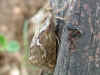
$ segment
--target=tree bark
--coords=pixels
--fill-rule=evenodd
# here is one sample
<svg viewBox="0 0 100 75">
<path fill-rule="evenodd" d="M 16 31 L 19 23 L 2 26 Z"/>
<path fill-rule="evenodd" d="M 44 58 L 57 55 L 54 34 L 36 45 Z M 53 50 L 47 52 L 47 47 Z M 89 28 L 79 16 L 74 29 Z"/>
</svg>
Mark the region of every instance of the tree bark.
<svg viewBox="0 0 100 75">
<path fill-rule="evenodd" d="M 99 15 L 100 7 L 100 1 L 98 0 L 50 0 L 52 8 L 53 8 L 54 13 L 56 16 L 57 17 L 61 17 L 65 19 L 63 20 L 60 19 L 62 18 L 57 18 L 55 19 L 60 21 L 56 21 L 57 23 L 57 33 L 59 37 L 60 41 L 59 48 L 58 47 L 58 52 L 57 61 L 54 73 L 54 75 L 99 75 L 100 71 L 100 45 L 99 47 L 100 41 L 100 22 L 100 17 L 99 19 L 100 13 Z M 70 37 L 70 31 L 68 29 L 68 23 L 72 23 L 73 25 L 74 20 L 73 16 L 75 16 L 75 13 L 80 10 L 81 10 L 80 15 L 80 21 L 78 20 L 80 22 L 79 24 L 81 32 L 82 30 L 82 35 L 81 37 L 77 39 L 73 37 Z"/>
</svg>

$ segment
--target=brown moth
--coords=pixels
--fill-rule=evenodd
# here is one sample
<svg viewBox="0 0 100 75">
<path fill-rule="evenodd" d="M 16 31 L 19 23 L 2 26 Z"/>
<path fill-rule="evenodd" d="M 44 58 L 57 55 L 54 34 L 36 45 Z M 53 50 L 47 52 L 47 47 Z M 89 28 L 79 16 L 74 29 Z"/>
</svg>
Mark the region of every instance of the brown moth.
<svg viewBox="0 0 100 75">
<path fill-rule="evenodd" d="M 51 11 L 50 5 L 48 3 L 41 9 L 40 10 L 35 16 L 31 18 L 31 22 L 33 23 L 33 28 L 34 26 L 33 30 L 33 34 L 34 34 L 30 47 L 30 55 L 29 60 L 32 64 L 37 65 L 41 67 L 41 66 L 45 66 L 51 68 L 53 68 L 55 66 L 56 60 L 56 39 L 55 28 L 55 24 L 52 12 Z"/>
</svg>

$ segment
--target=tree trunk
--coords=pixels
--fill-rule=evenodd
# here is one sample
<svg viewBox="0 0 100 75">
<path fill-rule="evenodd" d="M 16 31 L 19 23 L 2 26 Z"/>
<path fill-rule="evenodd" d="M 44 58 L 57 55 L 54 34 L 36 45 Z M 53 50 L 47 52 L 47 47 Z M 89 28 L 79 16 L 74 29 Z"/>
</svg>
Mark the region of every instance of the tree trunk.
<svg viewBox="0 0 100 75">
<path fill-rule="evenodd" d="M 99 15 L 100 7 L 100 1 L 98 0 L 50 0 L 51 4 L 52 7 L 57 18 L 56 17 L 57 27 L 57 33 L 60 40 L 59 49 L 58 47 L 58 52 L 57 61 L 54 73 L 54 75 L 99 75 L 100 71 L 100 37 L 100 18 L 99 19 L 100 13 Z M 75 24 L 80 26 L 80 31 L 81 37 L 78 38 L 70 36 L 74 33 L 73 32 L 68 30 L 68 27 L 69 23 L 73 25 L 72 26 Z M 80 14 L 79 15 L 80 18 L 75 18 L 77 10 Z M 77 33 L 76 35 L 78 35 Z"/>
</svg>

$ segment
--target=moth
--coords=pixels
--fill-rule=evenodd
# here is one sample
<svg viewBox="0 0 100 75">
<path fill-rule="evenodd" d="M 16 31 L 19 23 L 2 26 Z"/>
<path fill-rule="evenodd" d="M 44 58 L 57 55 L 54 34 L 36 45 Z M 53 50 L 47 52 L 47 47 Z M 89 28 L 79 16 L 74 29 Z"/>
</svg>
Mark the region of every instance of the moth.
<svg viewBox="0 0 100 75">
<path fill-rule="evenodd" d="M 53 16 L 51 7 L 50 7 L 49 3 L 45 3 L 47 4 L 37 12 L 36 15 L 34 15 L 31 19 L 31 21 L 33 25 L 33 36 L 30 46 L 30 53 L 29 62 L 33 64 L 34 65 L 36 65 L 40 67 L 43 66 L 50 68 L 54 68 L 54 67 L 56 63 L 56 39 L 55 28 L 55 24 Z"/>
</svg>

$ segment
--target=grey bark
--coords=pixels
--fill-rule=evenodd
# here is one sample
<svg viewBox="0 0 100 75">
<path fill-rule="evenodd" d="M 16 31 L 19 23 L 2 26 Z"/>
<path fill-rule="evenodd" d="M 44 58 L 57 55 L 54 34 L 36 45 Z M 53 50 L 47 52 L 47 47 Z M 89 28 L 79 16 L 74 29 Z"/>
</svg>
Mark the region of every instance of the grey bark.
<svg viewBox="0 0 100 75">
<path fill-rule="evenodd" d="M 100 41 L 100 16 L 99 12 L 100 10 L 100 1 L 98 0 L 81 0 L 78 2 L 79 0 L 50 0 L 52 8 L 53 8 L 54 12 L 54 13 L 58 11 L 58 9 L 60 9 L 64 7 L 65 3 L 69 6 L 67 7 L 61 11 L 55 14 L 56 16 L 63 17 L 61 18 L 67 17 L 67 20 L 65 20 L 64 19 L 63 24 L 61 20 L 57 21 L 57 25 L 58 29 L 57 32 L 59 36 L 60 40 L 59 49 L 58 47 L 58 52 L 57 61 L 54 73 L 54 75 L 99 75 L 100 73 L 100 54 L 100 45 L 99 47 Z M 72 16 L 73 16 L 75 11 L 81 9 L 80 22 L 80 27 L 83 32 L 83 33 L 82 37 L 77 39 L 78 40 L 73 40 L 75 43 L 75 47 L 74 51 L 71 49 L 70 48 L 69 31 L 67 30 L 67 26 L 69 22 L 73 22 L 73 20 Z M 77 7 L 80 2 L 80 7 L 80 8 Z M 71 5 L 70 2 L 70 1 L 73 1 Z M 72 11 L 71 8 L 71 7 L 73 7 Z M 69 18 L 70 17 L 72 18 Z"/>
</svg>

